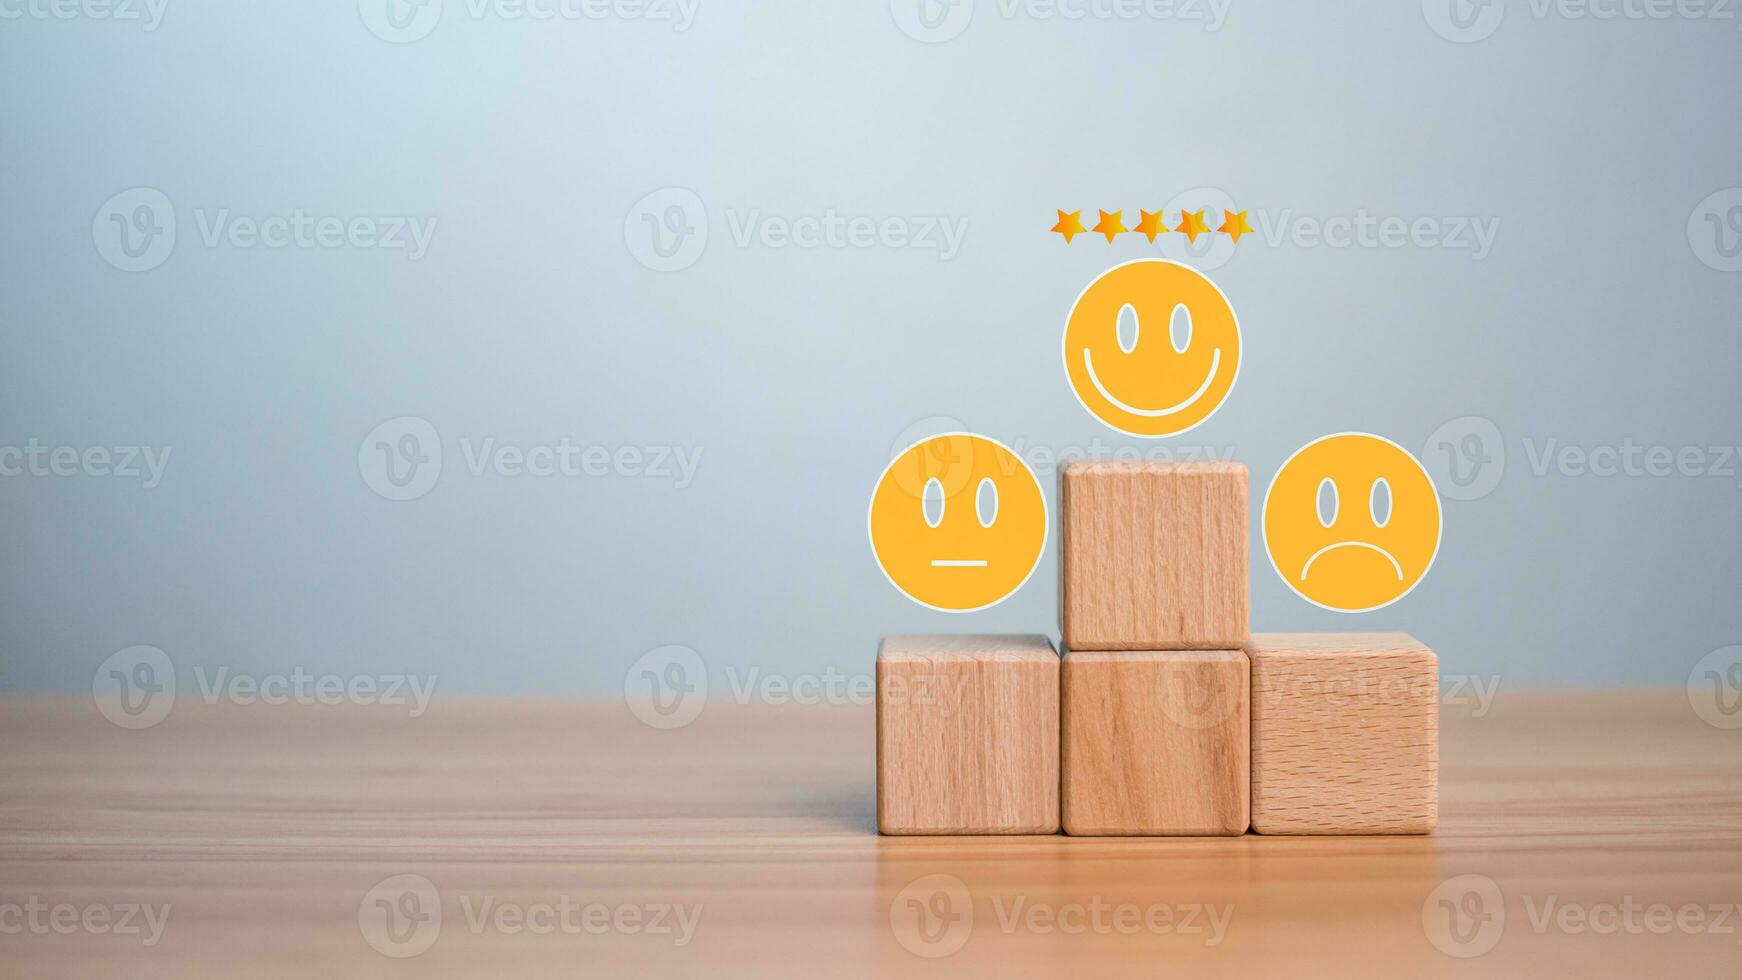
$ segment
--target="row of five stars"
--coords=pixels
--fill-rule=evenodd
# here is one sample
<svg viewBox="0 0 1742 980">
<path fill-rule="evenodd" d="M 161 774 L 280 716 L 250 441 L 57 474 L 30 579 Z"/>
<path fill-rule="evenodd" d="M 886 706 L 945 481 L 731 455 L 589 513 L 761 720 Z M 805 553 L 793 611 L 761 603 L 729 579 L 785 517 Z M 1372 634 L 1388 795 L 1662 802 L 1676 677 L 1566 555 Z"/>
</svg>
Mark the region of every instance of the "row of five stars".
<svg viewBox="0 0 1742 980">
<path fill-rule="evenodd" d="M 1171 229 L 1164 224 L 1163 211 L 1149 212 L 1140 209 L 1141 220 L 1134 230 L 1125 226 L 1121 211 L 1099 211 L 1099 221 L 1093 229 L 1085 228 L 1081 220 L 1081 211 L 1068 212 L 1057 210 L 1058 222 L 1049 230 L 1061 234 L 1068 245 L 1075 235 L 1087 231 L 1104 235 L 1110 244 L 1118 234 L 1134 231 L 1145 236 L 1151 244 L 1159 234 L 1170 231 L 1186 234 L 1190 242 L 1195 244 L 1197 236 L 1211 232 L 1204 218 L 1206 209 L 1181 212 L 1181 224 Z M 1222 224 L 1216 231 L 1228 234 L 1236 244 L 1242 235 L 1253 230 L 1247 222 L 1247 211 L 1224 211 Z"/>
</svg>

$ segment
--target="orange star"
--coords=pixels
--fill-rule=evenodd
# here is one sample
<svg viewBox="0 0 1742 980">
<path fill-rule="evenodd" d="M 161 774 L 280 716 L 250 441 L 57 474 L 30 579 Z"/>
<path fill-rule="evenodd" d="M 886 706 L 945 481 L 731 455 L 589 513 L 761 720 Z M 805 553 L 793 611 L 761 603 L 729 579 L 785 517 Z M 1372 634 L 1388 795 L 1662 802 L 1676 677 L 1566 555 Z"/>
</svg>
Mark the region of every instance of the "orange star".
<svg viewBox="0 0 1742 980">
<path fill-rule="evenodd" d="M 1149 242 L 1153 243 L 1157 234 L 1168 231 L 1163 222 L 1163 211 L 1151 212 L 1140 210 L 1141 218 L 1139 225 L 1133 230 L 1145 235 Z"/>
<path fill-rule="evenodd" d="M 1236 244 L 1242 235 L 1253 230 L 1247 222 L 1247 211 L 1236 212 L 1224 211 L 1224 221 L 1218 231 L 1228 234 Z"/>
<path fill-rule="evenodd" d="M 1182 224 L 1173 230 L 1186 234 L 1189 242 L 1195 244 L 1196 237 L 1208 231 L 1204 218 L 1204 208 L 1196 212 L 1182 211 Z"/>
<path fill-rule="evenodd" d="M 1069 244 L 1074 235 L 1086 231 L 1080 220 L 1081 210 L 1068 213 L 1061 210 L 1057 210 L 1058 222 L 1049 230 L 1062 234 L 1067 244 Z"/>
<path fill-rule="evenodd" d="M 1093 232 L 1103 234 L 1110 244 L 1118 234 L 1131 230 L 1124 226 L 1122 219 L 1122 211 L 1116 211 L 1111 213 L 1101 210 L 1099 223 L 1092 230 Z"/>
</svg>

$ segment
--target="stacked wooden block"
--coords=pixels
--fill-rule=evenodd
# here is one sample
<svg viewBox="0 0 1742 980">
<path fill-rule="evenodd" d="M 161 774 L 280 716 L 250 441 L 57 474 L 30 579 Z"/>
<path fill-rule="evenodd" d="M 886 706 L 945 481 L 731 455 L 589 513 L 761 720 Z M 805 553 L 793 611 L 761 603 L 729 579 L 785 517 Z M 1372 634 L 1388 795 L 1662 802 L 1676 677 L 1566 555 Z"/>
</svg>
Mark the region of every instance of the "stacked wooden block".
<svg viewBox="0 0 1742 980">
<path fill-rule="evenodd" d="M 1062 659 L 1044 636 L 889 636 L 877 659 L 877 823 L 884 834 L 1034 834 L 1186 836 L 1264 834 L 1414 834 L 1431 832 L 1437 816 L 1437 662 L 1433 652 L 1404 634 L 1249 634 L 1248 473 L 1239 463 L 1075 463 L 1065 466 L 1060 486 Z"/>
</svg>

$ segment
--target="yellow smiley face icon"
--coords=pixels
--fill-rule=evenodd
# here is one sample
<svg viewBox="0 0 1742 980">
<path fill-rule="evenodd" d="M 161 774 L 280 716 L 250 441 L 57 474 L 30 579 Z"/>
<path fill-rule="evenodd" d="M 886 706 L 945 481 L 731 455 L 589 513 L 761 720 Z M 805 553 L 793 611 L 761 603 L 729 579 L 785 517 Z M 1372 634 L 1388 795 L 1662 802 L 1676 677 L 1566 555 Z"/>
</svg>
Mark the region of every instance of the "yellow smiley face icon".
<svg viewBox="0 0 1742 980">
<path fill-rule="evenodd" d="M 969 612 L 993 606 L 1020 588 L 1032 574 L 1045 547 L 1048 524 L 1047 508 L 1040 484 L 1028 465 L 999 442 L 970 433 L 947 433 L 923 440 L 902 451 L 882 472 L 872 496 L 868 520 L 871 548 L 882 572 L 898 590 L 920 604 L 940 611 Z"/>
<path fill-rule="evenodd" d="M 1364 433 L 1340 433 L 1315 440 L 1295 452 L 1283 465 L 1267 490 L 1262 519 L 1265 545 L 1275 570 L 1296 593 L 1318 606 L 1335 611 L 1364 612 L 1384 607 L 1408 594 L 1426 574 L 1438 553 L 1442 528 L 1441 502 L 1430 476 L 1414 456 L 1390 440 Z"/>
<path fill-rule="evenodd" d="M 1223 403 L 1236 381 L 1241 357 L 1241 337 L 1236 317 L 1225 295 L 1209 279 L 1187 265 L 1160 259 L 1141 259 L 1116 266 L 1095 279 L 1076 300 L 1065 328 L 1063 350 L 1065 371 L 1078 400 L 1096 418 L 1118 431 L 1141 437 L 1162 437 L 1186 432 L 1209 418 Z"/>
</svg>

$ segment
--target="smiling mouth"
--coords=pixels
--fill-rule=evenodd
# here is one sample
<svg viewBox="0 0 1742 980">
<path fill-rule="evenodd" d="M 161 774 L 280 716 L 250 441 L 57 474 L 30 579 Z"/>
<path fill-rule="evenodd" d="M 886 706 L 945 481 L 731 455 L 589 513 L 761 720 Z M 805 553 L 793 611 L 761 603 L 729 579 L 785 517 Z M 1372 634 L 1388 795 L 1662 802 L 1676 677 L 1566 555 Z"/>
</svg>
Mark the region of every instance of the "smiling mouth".
<svg viewBox="0 0 1742 980">
<path fill-rule="evenodd" d="M 933 559 L 930 563 L 932 567 L 986 567 L 989 563 L 985 560 L 953 559 Z"/>
<path fill-rule="evenodd" d="M 1100 380 L 1094 369 L 1091 351 L 1086 346 L 1083 350 L 1083 360 L 1090 380 L 1097 392 L 1119 409 L 1134 415 L 1146 417 L 1160 417 L 1175 414 L 1186 409 L 1203 397 L 1218 374 L 1221 356 L 1220 347 L 1213 351 L 1210 369 L 1202 384 L 1195 392 L 1184 400 L 1172 406 L 1159 409 L 1143 409 L 1128 404 L 1111 393 Z"/>
<path fill-rule="evenodd" d="M 1299 577 L 1303 583 L 1313 563 L 1322 556 L 1336 549 L 1348 547 L 1369 549 L 1378 553 L 1390 561 L 1394 568 L 1398 581 L 1402 581 L 1404 577 L 1400 562 L 1389 552 L 1381 547 L 1367 542 L 1355 541 L 1343 541 L 1326 546 L 1313 554 L 1302 567 Z"/>
</svg>

